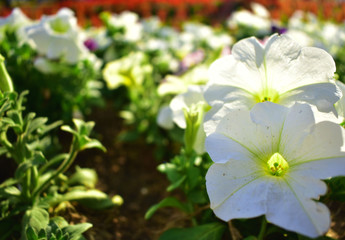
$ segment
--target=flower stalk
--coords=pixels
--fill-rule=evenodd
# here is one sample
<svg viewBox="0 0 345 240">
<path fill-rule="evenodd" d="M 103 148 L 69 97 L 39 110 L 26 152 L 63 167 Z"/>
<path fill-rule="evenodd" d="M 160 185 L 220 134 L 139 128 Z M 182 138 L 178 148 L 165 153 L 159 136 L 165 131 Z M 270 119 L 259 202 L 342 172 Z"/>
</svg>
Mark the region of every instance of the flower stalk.
<svg viewBox="0 0 345 240">
<path fill-rule="evenodd" d="M 0 54 L 0 90 L 4 92 L 11 92 L 14 90 L 12 80 L 7 71 L 5 65 L 4 60 L 5 62 L 5 58 Z"/>
</svg>

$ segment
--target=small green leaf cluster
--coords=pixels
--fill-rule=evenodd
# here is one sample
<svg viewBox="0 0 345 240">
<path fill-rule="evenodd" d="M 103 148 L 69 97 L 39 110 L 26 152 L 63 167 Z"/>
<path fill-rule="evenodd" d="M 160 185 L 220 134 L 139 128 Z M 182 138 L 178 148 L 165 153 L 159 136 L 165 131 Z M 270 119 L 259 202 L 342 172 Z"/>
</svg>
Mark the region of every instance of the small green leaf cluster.
<svg viewBox="0 0 345 240">
<path fill-rule="evenodd" d="M 40 229 L 37 233 L 36 230 L 32 227 L 28 227 L 26 231 L 26 236 L 28 240 L 80 240 L 84 239 L 81 234 L 86 231 L 93 226 L 89 223 L 84 223 L 73 225 L 68 225 L 68 224 L 63 218 L 59 217 L 56 217 L 51 219 L 48 225 L 44 230 L 44 228 Z"/>
<path fill-rule="evenodd" d="M 182 192 L 184 196 L 184 200 L 180 200 L 179 198 L 173 196 L 169 196 L 152 206 L 146 213 L 145 218 L 147 219 L 151 218 L 158 209 L 165 207 L 170 207 L 177 208 L 185 214 L 186 219 L 190 220 L 190 224 L 194 227 L 183 229 L 170 229 L 162 235 L 160 239 L 172 239 L 176 236 L 186 236 L 181 239 L 204 239 L 202 238 L 191 238 L 191 236 L 202 236 L 206 234 L 216 235 L 221 237 L 225 229 L 224 225 L 214 218 L 212 212 L 209 208 L 209 200 L 206 192 L 205 179 L 204 177 L 211 163 L 210 157 L 206 154 L 200 156 L 194 152 L 187 154 L 185 150 L 182 150 L 180 155 L 175 156 L 169 163 L 163 163 L 158 166 L 158 170 L 166 175 L 171 184 L 165 189 L 169 192 Z M 209 233 L 205 233 L 211 229 L 214 229 Z M 221 239 L 219 238 L 210 238 L 213 239 Z"/>
<path fill-rule="evenodd" d="M 44 117 L 37 117 L 32 112 L 25 114 L 26 91 L 19 95 L 15 92 L 0 93 L 0 154 L 14 161 L 16 165 L 16 169 L 12 178 L 7 179 L 0 184 L 0 239 L 6 239 L 11 236 L 16 236 L 21 232 L 22 239 L 80 239 L 81 233 L 87 230 L 91 224 L 71 226 L 64 225 L 59 231 L 53 227 L 50 218 L 50 214 L 54 208 L 61 210 L 67 201 L 76 201 L 95 209 L 101 209 L 113 207 L 117 204 L 106 194 L 96 189 L 97 175 L 93 169 L 82 168 L 76 167 L 76 172 L 68 177 L 65 173 L 71 167 L 79 152 L 88 149 L 97 148 L 105 151 L 104 146 L 97 140 L 89 137 L 94 126 L 94 122 L 86 122 L 77 119 L 73 120 L 76 127 L 72 128 L 66 125 L 61 127 L 62 130 L 72 133 L 73 137 L 69 152 L 58 154 L 52 157 L 47 153 L 48 147 L 52 145 L 50 133 L 60 125 L 63 121 L 47 124 L 48 119 Z M 18 226 L 17 222 L 21 222 L 21 227 Z"/>
</svg>

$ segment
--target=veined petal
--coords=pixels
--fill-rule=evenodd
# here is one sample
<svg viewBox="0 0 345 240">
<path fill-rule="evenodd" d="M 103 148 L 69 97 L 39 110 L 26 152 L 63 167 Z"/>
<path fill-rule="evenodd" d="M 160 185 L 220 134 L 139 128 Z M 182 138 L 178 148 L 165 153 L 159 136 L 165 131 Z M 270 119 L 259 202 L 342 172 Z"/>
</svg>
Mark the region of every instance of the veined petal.
<svg viewBox="0 0 345 240">
<path fill-rule="evenodd" d="M 252 151 L 242 144 L 222 134 L 218 133 L 214 133 L 206 137 L 205 144 L 206 151 L 208 152 L 212 160 L 217 163 L 225 163 L 231 160 L 246 161 L 250 161 L 255 155 Z"/>
<path fill-rule="evenodd" d="M 291 173 L 293 174 L 288 174 L 282 178 L 277 178 L 272 176 L 274 183 L 267 194 L 269 196 L 267 199 L 267 208 L 266 217 L 268 221 L 288 230 L 294 231 L 307 236 L 314 238 L 324 234 L 330 226 L 330 214 L 328 209 L 324 204 L 317 202 L 311 199 L 317 199 L 322 194 L 326 193 L 326 185 L 321 180 Z"/>
<path fill-rule="evenodd" d="M 204 97 L 208 104 L 212 107 L 210 111 L 206 113 L 204 122 L 204 126 L 206 134 L 208 135 L 215 131 L 216 127 L 221 119 L 227 114 L 229 113 L 230 109 L 249 109 L 253 107 L 256 103 L 256 102 L 252 94 L 245 90 L 237 87 L 230 86 L 218 85 L 214 84 L 207 87 L 204 94 Z"/>
<path fill-rule="evenodd" d="M 280 118 L 285 116 L 280 114 L 279 113 L 283 113 L 286 108 L 269 102 L 265 102 L 256 105 L 253 110 L 253 113 L 250 114 L 249 110 L 239 109 L 233 109 L 219 122 L 215 131 L 215 135 L 211 134 L 206 140 L 206 149 L 207 151 L 215 162 L 222 162 L 227 161 L 225 157 L 215 160 L 213 156 L 225 153 L 225 156 L 231 156 L 231 151 L 238 151 L 238 145 L 240 145 L 253 155 L 254 158 L 265 163 L 273 153 L 277 152 L 277 149 L 280 138 L 281 129 L 283 125 L 283 121 Z M 271 121 L 256 123 L 251 120 L 254 119 L 258 119 L 263 115 L 267 115 L 266 120 L 269 116 L 273 116 Z M 229 141 L 235 142 L 230 144 L 236 147 L 232 149 L 229 144 Z M 278 114 L 272 115 L 275 111 L 274 110 L 278 111 Z M 230 140 L 225 142 L 226 137 Z M 217 139 L 218 143 L 214 144 Z M 225 137 L 220 137 L 221 134 Z M 226 143 L 228 146 L 224 146 Z"/>
<path fill-rule="evenodd" d="M 228 55 L 218 59 L 212 63 L 209 69 L 209 83 L 211 84 L 228 85 L 240 88 L 245 89 L 250 92 L 254 92 L 261 87 L 262 71 L 264 70 L 260 70 L 256 67 L 255 63 L 253 64 L 249 61 L 253 56 L 248 55 L 248 59 L 243 59 L 243 62 L 239 61 L 232 55 Z"/>
<path fill-rule="evenodd" d="M 296 151 L 298 151 L 306 138 L 310 133 L 313 129 L 315 125 L 315 121 L 312 109 L 311 109 L 310 105 L 306 104 L 295 103 L 292 107 L 288 108 L 288 110 L 284 120 L 284 125 L 282 129 L 278 148 L 280 153 L 289 161 L 289 164 L 293 164 L 290 161 L 294 159 L 296 155 Z M 315 146 L 309 146 L 313 148 Z"/>
<path fill-rule="evenodd" d="M 340 176 L 345 176 L 345 156 L 343 153 L 342 156 L 325 159 L 316 159 L 292 166 L 291 168 L 296 174 L 300 174 L 302 176 L 311 176 L 317 178 L 323 179 L 327 179 L 331 177 Z"/>
<path fill-rule="evenodd" d="M 289 151 L 289 159 L 288 159 L 290 166 L 307 162 L 312 162 L 316 160 L 343 157 L 345 156 L 345 147 L 344 143 L 345 133 L 345 129 L 344 129 L 336 123 L 326 121 L 320 122 L 315 125 L 312 130 L 304 139 L 301 143 L 298 148 L 293 151 L 293 146 L 288 145 L 293 143 L 290 140 L 289 144 L 285 144 L 284 153 Z M 284 146 L 284 144 L 281 145 Z"/>
<path fill-rule="evenodd" d="M 250 161 L 242 160 L 244 161 L 230 161 L 225 164 L 214 163 L 209 169 L 206 176 L 206 185 L 208 194 L 210 198 L 211 206 L 217 217 L 225 221 L 236 218 L 246 218 L 255 217 L 264 214 L 266 211 L 266 202 L 267 194 L 270 184 L 265 179 L 262 168 L 258 170 L 258 166 Z"/>
<path fill-rule="evenodd" d="M 306 102 L 315 105 L 319 111 L 326 112 L 332 112 L 336 114 L 334 104 L 342 97 L 342 93 L 338 87 L 334 83 L 330 83 L 323 82 L 325 83 L 317 83 L 309 85 L 303 86 L 287 91 L 281 95 L 279 100 L 279 104 L 286 105 L 292 105 L 296 101 Z"/>
<path fill-rule="evenodd" d="M 320 48 L 306 47 L 302 48 L 297 43 L 293 41 L 286 35 L 282 35 L 265 48 L 266 54 L 265 58 L 267 67 L 267 76 L 268 82 L 270 82 L 273 89 L 277 90 L 279 93 L 283 93 L 292 89 L 303 86 L 317 83 L 328 82 L 334 77 L 335 69 L 335 63 L 330 54 Z"/>
</svg>

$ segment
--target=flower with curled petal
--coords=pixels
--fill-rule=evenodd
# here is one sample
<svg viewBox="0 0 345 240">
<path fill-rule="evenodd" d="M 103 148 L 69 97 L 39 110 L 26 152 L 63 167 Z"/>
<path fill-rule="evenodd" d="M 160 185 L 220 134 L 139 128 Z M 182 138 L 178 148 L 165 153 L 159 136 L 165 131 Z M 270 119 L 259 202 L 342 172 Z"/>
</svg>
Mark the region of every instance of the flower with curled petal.
<svg viewBox="0 0 345 240">
<path fill-rule="evenodd" d="M 265 215 L 268 221 L 285 229 L 299 233 L 313 238 L 324 234 L 330 226 L 330 213 L 327 207 L 316 200 L 327 191 L 327 185 L 319 179 L 325 179 L 336 176 L 345 175 L 345 146 L 344 142 L 345 130 L 331 120 L 332 115 L 321 114 L 313 107 L 308 104 L 297 103 L 291 107 L 287 107 L 269 102 L 255 104 L 251 111 L 242 109 L 233 110 L 220 121 L 215 132 L 206 138 L 206 150 L 215 163 L 209 168 L 206 177 L 207 190 L 214 213 L 221 219 L 225 221 L 238 218 L 250 218 Z"/>
<path fill-rule="evenodd" d="M 61 8 L 56 15 L 42 17 L 39 23 L 33 25 L 26 28 L 26 32 L 28 36 L 34 43 L 38 52 L 50 59 L 62 59 L 71 64 L 74 64 L 83 59 L 90 53 L 84 45 L 84 39 L 77 24 L 77 20 L 72 10 L 65 8 Z"/>
<path fill-rule="evenodd" d="M 235 44 L 232 49 L 232 54 L 218 59 L 209 67 L 209 78 L 208 87 L 205 92 L 205 99 L 212 108 L 206 117 L 205 130 L 208 135 L 214 130 L 217 123 L 230 109 L 237 108 L 242 108 L 251 109 L 256 103 L 267 101 L 274 102 L 286 106 L 290 106 L 297 102 L 306 102 L 316 106 L 319 111 L 336 113 L 334 105 L 342 95 L 341 91 L 336 87 L 333 80 L 335 69 L 335 63 L 331 56 L 325 51 L 321 49 L 312 47 L 301 47 L 295 42 L 285 35 L 272 35 L 264 44 L 260 43 L 257 39 L 253 37 L 242 40 Z"/>
</svg>

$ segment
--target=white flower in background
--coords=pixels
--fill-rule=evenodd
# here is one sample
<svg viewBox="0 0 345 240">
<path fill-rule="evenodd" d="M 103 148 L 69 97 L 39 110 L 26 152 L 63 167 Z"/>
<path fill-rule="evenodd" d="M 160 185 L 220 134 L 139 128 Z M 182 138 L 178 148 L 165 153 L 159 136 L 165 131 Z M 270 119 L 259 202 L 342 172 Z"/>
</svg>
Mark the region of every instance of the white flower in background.
<svg viewBox="0 0 345 240">
<path fill-rule="evenodd" d="M 223 33 L 218 33 L 214 31 L 214 29 L 207 25 L 202 24 L 198 23 L 186 22 L 183 27 L 184 31 L 181 35 L 186 35 L 190 37 L 190 42 L 194 44 L 195 45 L 197 45 L 203 42 L 213 49 L 217 49 L 221 48 L 225 46 L 229 46 L 233 41 L 231 37 L 227 34 Z"/>
<path fill-rule="evenodd" d="M 27 27 L 26 30 L 29 39 L 33 40 L 39 53 L 46 56 L 49 59 L 61 59 L 71 64 L 74 64 L 85 57 L 89 53 L 88 49 L 84 46 L 84 40 L 77 24 L 77 20 L 72 10 L 65 8 L 61 8 L 56 15 L 47 16 L 43 16 L 38 24 Z"/>
<path fill-rule="evenodd" d="M 199 41 L 202 40 L 206 40 L 214 34 L 213 30 L 210 26 L 203 24 L 200 23 L 186 22 L 183 27 L 184 32 L 189 33 L 195 37 L 193 38 Z"/>
<path fill-rule="evenodd" d="M 299 42 L 303 46 L 313 46 L 321 48 L 329 52 L 332 56 L 336 56 L 338 50 L 344 46 L 345 42 L 345 29 L 343 25 L 336 24 L 332 22 L 328 21 L 320 21 L 313 13 L 307 12 L 303 12 L 298 9 L 292 16 L 289 20 L 287 34 L 293 39 Z"/>
<path fill-rule="evenodd" d="M 115 38 L 118 37 L 123 40 L 134 42 L 139 40 L 142 38 L 143 28 L 143 27 L 139 21 L 139 17 L 136 13 L 128 11 L 124 11 L 123 13 L 110 15 L 109 21 L 108 23 L 113 27 L 120 30 L 119 33 L 114 36 Z"/>
<path fill-rule="evenodd" d="M 151 17 L 143 19 L 142 19 L 141 23 L 142 23 L 143 30 L 145 33 L 153 35 L 157 33 L 161 29 L 162 25 L 162 23 L 158 16 L 152 16 Z"/>
<path fill-rule="evenodd" d="M 150 38 L 146 40 L 139 43 L 139 47 L 141 50 L 148 51 L 164 51 L 168 50 L 169 45 L 168 44 L 165 40 L 157 38 Z"/>
<path fill-rule="evenodd" d="M 170 94 L 177 94 L 182 93 L 187 91 L 189 85 L 203 85 L 207 83 L 208 79 L 208 66 L 204 64 L 199 64 L 182 75 L 181 76 L 171 75 L 167 75 L 160 85 L 158 87 L 158 94 L 162 96 Z"/>
<path fill-rule="evenodd" d="M 300 30 L 294 29 L 288 29 L 286 33 L 285 34 L 289 36 L 292 39 L 297 42 L 303 47 L 310 47 L 314 45 L 315 40 L 305 32 Z"/>
<path fill-rule="evenodd" d="M 230 29 L 238 29 L 243 27 L 247 27 L 247 28 L 256 30 L 258 34 L 263 35 L 269 34 L 271 31 L 271 24 L 270 15 L 266 8 L 263 6 L 257 3 L 251 3 L 251 8 L 253 12 L 250 11 L 245 9 L 240 10 L 235 12 L 231 14 L 227 21 L 227 24 Z"/>
<path fill-rule="evenodd" d="M 298 10 L 294 12 L 294 14 L 289 18 L 288 25 L 288 31 L 289 29 L 300 30 L 311 34 L 314 33 L 319 32 L 320 28 L 320 23 L 316 15 L 310 12 L 306 12 L 299 10 Z"/>
<path fill-rule="evenodd" d="M 332 56 L 336 56 L 336 55 L 340 49 L 344 47 L 345 41 L 345 29 L 343 25 L 339 25 L 329 22 L 325 22 L 322 27 L 320 34 L 321 43 L 320 46 L 316 46 L 324 49 L 329 52 Z"/>
<path fill-rule="evenodd" d="M 141 52 L 133 52 L 129 54 L 129 55 L 108 63 L 103 70 L 103 76 L 108 88 L 110 89 L 114 89 L 122 85 L 129 87 L 140 85 L 142 84 L 146 76 L 152 73 L 152 65 L 148 64 L 146 55 Z"/>
<path fill-rule="evenodd" d="M 233 40 L 229 35 L 225 34 L 220 34 L 216 35 L 213 35 L 208 39 L 207 40 L 208 45 L 212 48 L 214 49 L 218 49 L 222 48 L 227 47 L 233 44 Z"/>
<path fill-rule="evenodd" d="M 310 47 L 301 47 L 287 36 L 272 35 L 263 46 L 257 39 L 253 37 L 242 40 L 235 44 L 232 49 L 232 54 L 221 58 L 217 60 L 210 66 L 208 87 L 205 92 L 205 99 L 212 108 L 206 119 L 205 125 L 205 129 L 208 134 L 212 132 L 220 119 L 226 114 L 229 109 L 238 108 L 242 108 L 251 109 L 257 102 L 269 101 L 284 105 L 290 106 L 297 101 L 303 102 L 307 102 L 317 107 L 319 111 L 335 113 L 334 103 L 338 101 L 342 95 L 340 90 L 336 86 L 333 79 L 335 70 L 335 64 L 331 56 L 322 49 Z"/>
<path fill-rule="evenodd" d="M 206 176 L 206 185 L 212 209 L 219 218 L 225 221 L 238 218 L 250 218 L 265 215 L 268 221 L 285 229 L 292 231 L 314 238 L 324 234 L 330 226 L 330 213 L 327 207 L 316 200 L 328 190 L 326 184 L 320 180 L 332 177 L 345 175 L 345 147 L 344 143 L 345 131 L 339 125 L 324 118 L 318 118 L 314 116 L 310 105 L 297 103 L 290 108 L 269 102 L 263 102 L 254 106 L 252 110 L 233 110 L 221 120 L 215 132 L 206 138 L 206 149 L 214 163 L 209 169 Z"/>
<path fill-rule="evenodd" d="M 198 153 L 201 154 L 205 152 L 204 146 L 205 136 L 202 121 L 203 123 L 203 116 L 206 111 L 208 111 L 209 107 L 204 98 L 203 93 L 205 86 L 196 85 L 192 85 L 188 87 L 187 92 L 178 95 L 173 98 L 170 103 L 170 108 L 172 112 L 172 119 L 175 124 L 182 129 L 186 129 L 187 125 L 186 120 L 186 116 L 194 119 L 194 121 L 198 121 L 200 125 L 198 128 L 197 132 L 195 136 L 195 141 L 193 145 L 193 149 Z"/>
<path fill-rule="evenodd" d="M 14 8 L 9 16 L 2 18 L 0 16 L 0 32 L 5 30 L 14 31 L 16 32 L 16 37 L 17 35 L 18 40 L 25 40 L 26 36 L 24 28 L 32 24 L 32 20 L 31 20 L 18 8 Z"/>
<path fill-rule="evenodd" d="M 196 40 L 196 37 L 192 34 L 187 32 L 182 32 L 177 36 L 173 38 L 170 38 L 168 42 L 171 50 L 172 48 L 180 59 L 182 59 L 190 53 L 194 51 L 195 49 L 196 43 L 195 45 Z"/>
<path fill-rule="evenodd" d="M 4 27 L 5 26 L 10 29 L 13 30 L 20 28 L 20 27 L 30 25 L 32 22 L 21 10 L 20 8 L 14 8 L 9 16 L 5 17 L 4 18 L 0 17 L 0 27 Z"/>
</svg>

